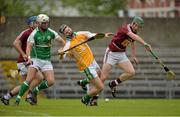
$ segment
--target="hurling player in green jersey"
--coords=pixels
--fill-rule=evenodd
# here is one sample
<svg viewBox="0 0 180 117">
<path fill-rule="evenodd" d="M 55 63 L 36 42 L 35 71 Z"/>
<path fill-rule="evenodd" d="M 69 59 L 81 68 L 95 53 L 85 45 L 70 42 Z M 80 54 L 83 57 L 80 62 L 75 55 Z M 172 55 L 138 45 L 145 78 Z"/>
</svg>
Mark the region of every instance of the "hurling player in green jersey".
<svg viewBox="0 0 180 117">
<path fill-rule="evenodd" d="M 38 27 L 35 29 L 33 31 L 29 37 L 27 43 L 27 47 L 26 51 L 28 58 L 28 62 L 26 63 L 31 63 L 31 64 L 28 69 L 28 72 L 26 80 L 21 84 L 21 87 L 15 102 L 16 105 L 20 105 L 19 104 L 21 98 L 28 89 L 29 87 L 29 85 L 35 76 L 36 72 L 39 70 L 43 73 L 45 80 L 44 80 L 36 87 L 32 91 L 34 96 L 32 97 L 36 97 L 37 94 L 40 90 L 45 89 L 53 85 L 55 81 L 54 80 L 54 74 L 53 67 L 50 60 L 51 58 L 51 46 L 52 46 L 51 42 L 52 40 L 56 40 L 64 46 L 65 45 L 65 41 L 58 35 L 58 33 L 53 30 L 49 28 L 49 18 L 47 15 L 43 14 L 39 14 L 37 17 Z M 36 98 L 32 98 L 32 101 L 37 101 Z"/>
</svg>

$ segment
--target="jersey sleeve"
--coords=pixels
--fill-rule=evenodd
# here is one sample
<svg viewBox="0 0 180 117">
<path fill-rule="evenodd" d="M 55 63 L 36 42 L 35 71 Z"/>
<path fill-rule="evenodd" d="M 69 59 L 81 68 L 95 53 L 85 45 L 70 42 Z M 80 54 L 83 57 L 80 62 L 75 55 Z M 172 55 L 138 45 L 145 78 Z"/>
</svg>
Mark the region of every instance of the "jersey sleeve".
<svg viewBox="0 0 180 117">
<path fill-rule="evenodd" d="M 70 48 L 70 41 L 67 41 L 64 47 L 63 46 L 63 51 L 64 51 Z"/>
<path fill-rule="evenodd" d="M 27 42 L 34 43 L 35 42 L 34 39 L 35 29 L 29 36 L 27 40 Z"/>
<path fill-rule="evenodd" d="M 96 33 L 92 33 L 88 31 L 80 31 L 76 33 L 78 34 L 82 34 L 87 36 L 87 38 L 90 38 L 96 35 Z"/>
<path fill-rule="evenodd" d="M 58 39 L 60 37 L 58 33 L 50 28 L 49 29 L 52 33 L 53 31 L 54 37 L 55 35 L 54 39 Z"/>
<path fill-rule="evenodd" d="M 17 37 L 17 39 L 19 39 L 22 43 L 26 38 L 27 36 L 26 31 L 24 31 L 20 33 Z"/>
</svg>

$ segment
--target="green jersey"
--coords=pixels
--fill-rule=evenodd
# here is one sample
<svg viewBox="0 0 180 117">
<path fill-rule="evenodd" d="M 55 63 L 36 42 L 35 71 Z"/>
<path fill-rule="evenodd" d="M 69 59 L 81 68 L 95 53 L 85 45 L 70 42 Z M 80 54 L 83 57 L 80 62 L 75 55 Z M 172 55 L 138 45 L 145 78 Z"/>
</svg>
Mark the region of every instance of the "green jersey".
<svg viewBox="0 0 180 117">
<path fill-rule="evenodd" d="M 33 30 L 33 31 L 28 38 L 28 42 L 29 42 L 33 43 L 33 47 L 31 53 L 31 58 L 36 58 L 44 60 L 50 60 L 51 56 L 51 45 L 52 45 L 51 43 L 52 39 L 57 39 L 59 37 L 58 33 L 53 30 L 49 28 L 46 31 L 42 32 L 38 29 L 40 28 L 37 28 Z"/>
</svg>

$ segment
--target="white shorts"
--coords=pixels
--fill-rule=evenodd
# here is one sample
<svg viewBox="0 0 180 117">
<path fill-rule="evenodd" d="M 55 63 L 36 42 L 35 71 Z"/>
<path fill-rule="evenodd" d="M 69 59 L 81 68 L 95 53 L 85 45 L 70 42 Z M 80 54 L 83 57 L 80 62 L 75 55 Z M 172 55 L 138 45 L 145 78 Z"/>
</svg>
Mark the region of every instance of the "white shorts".
<svg viewBox="0 0 180 117">
<path fill-rule="evenodd" d="M 121 63 L 127 61 L 129 61 L 128 57 L 127 57 L 125 52 L 113 52 L 108 49 L 110 48 L 107 48 L 105 54 L 103 62 L 106 63 L 113 65 Z"/>
<path fill-rule="evenodd" d="M 94 60 L 92 64 L 90 65 L 88 66 L 90 67 L 88 67 L 82 71 L 81 72 L 85 74 L 88 79 L 90 80 L 94 78 L 98 77 L 97 69 L 101 69 L 100 68 L 96 61 Z"/>
<path fill-rule="evenodd" d="M 17 67 L 19 71 L 19 74 L 22 76 L 28 75 L 27 74 L 28 69 L 27 66 L 25 66 L 26 62 L 20 62 L 22 63 L 17 63 Z"/>
<path fill-rule="evenodd" d="M 31 59 L 33 63 L 31 63 L 33 64 L 28 67 L 33 67 L 37 69 L 38 70 L 43 72 L 44 71 L 53 70 L 53 67 L 51 62 L 47 60 L 44 60 L 33 58 Z"/>
</svg>

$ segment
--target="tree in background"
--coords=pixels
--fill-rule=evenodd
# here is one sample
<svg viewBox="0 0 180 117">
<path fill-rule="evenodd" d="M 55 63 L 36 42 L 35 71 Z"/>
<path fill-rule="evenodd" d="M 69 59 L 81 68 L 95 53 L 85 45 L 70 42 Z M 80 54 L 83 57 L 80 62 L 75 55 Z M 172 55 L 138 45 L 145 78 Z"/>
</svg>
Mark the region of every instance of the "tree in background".
<svg viewBox="0 0 180 117">
<path fill-rule="evenodd" d="M 24 0 L 0 0 L 0 15 L 7 16 L 24 16 L 25 14 L 26 8 L 28 8 L 28 5 L 24 4 Z"/>
<path fill-rule="evenodd" d="M 64 7 L 74 7 L 78 9 L 82 16 L 118 16 L 118 12 L 121 8 L 121 10 L 125 10 L 126 8 L 126 6 L 127 0 L 60 0 L 62 3 Z"/>
<path fill-rule="evenodd" d="M 57 8 L 55 0 L 54 2 L 51 0 L 44 0 L 40 1 L 36 0 L 35 1 L 27 0 L 0 0 L 0 16 L 30 16 L 39 14 L 41 11 L 41 13 L 52 14 L 52 11 L 56 9 Z M 46 8 L 47 7 L 49 8 Z"/>
<path fill-rule="evenodd" d="M 78 10 L 80 15 L 83 16 L 118 16 L 118 11 L 121 10 L 125 10 L 127 2 L 127 0 L 0 0 L 0 16 L 29 16 L 36 15 L 40 13 L 44 13 L 49 15 L 52 16 L 54 15 L 54 12 L 59 12 L 57 8 L 62 7 L 62 10 L 66 11 L 66 8 L 73 8 Z M 63 13 L 58 13 L 61 14 Z"/>
<path fill-rule="evenodd" d="M 53 16 L 53 11 L 56 11 L 58 7 L 57 4 L 57 0 L 24 0 L 26 1 L 26 5 L 27 3 L 30 7 L 26 10 L 26 15 L 32 16 L 33 15 L 38 15 L 40 13 L 48 14 L 49 16 Z"/>
</svg>

